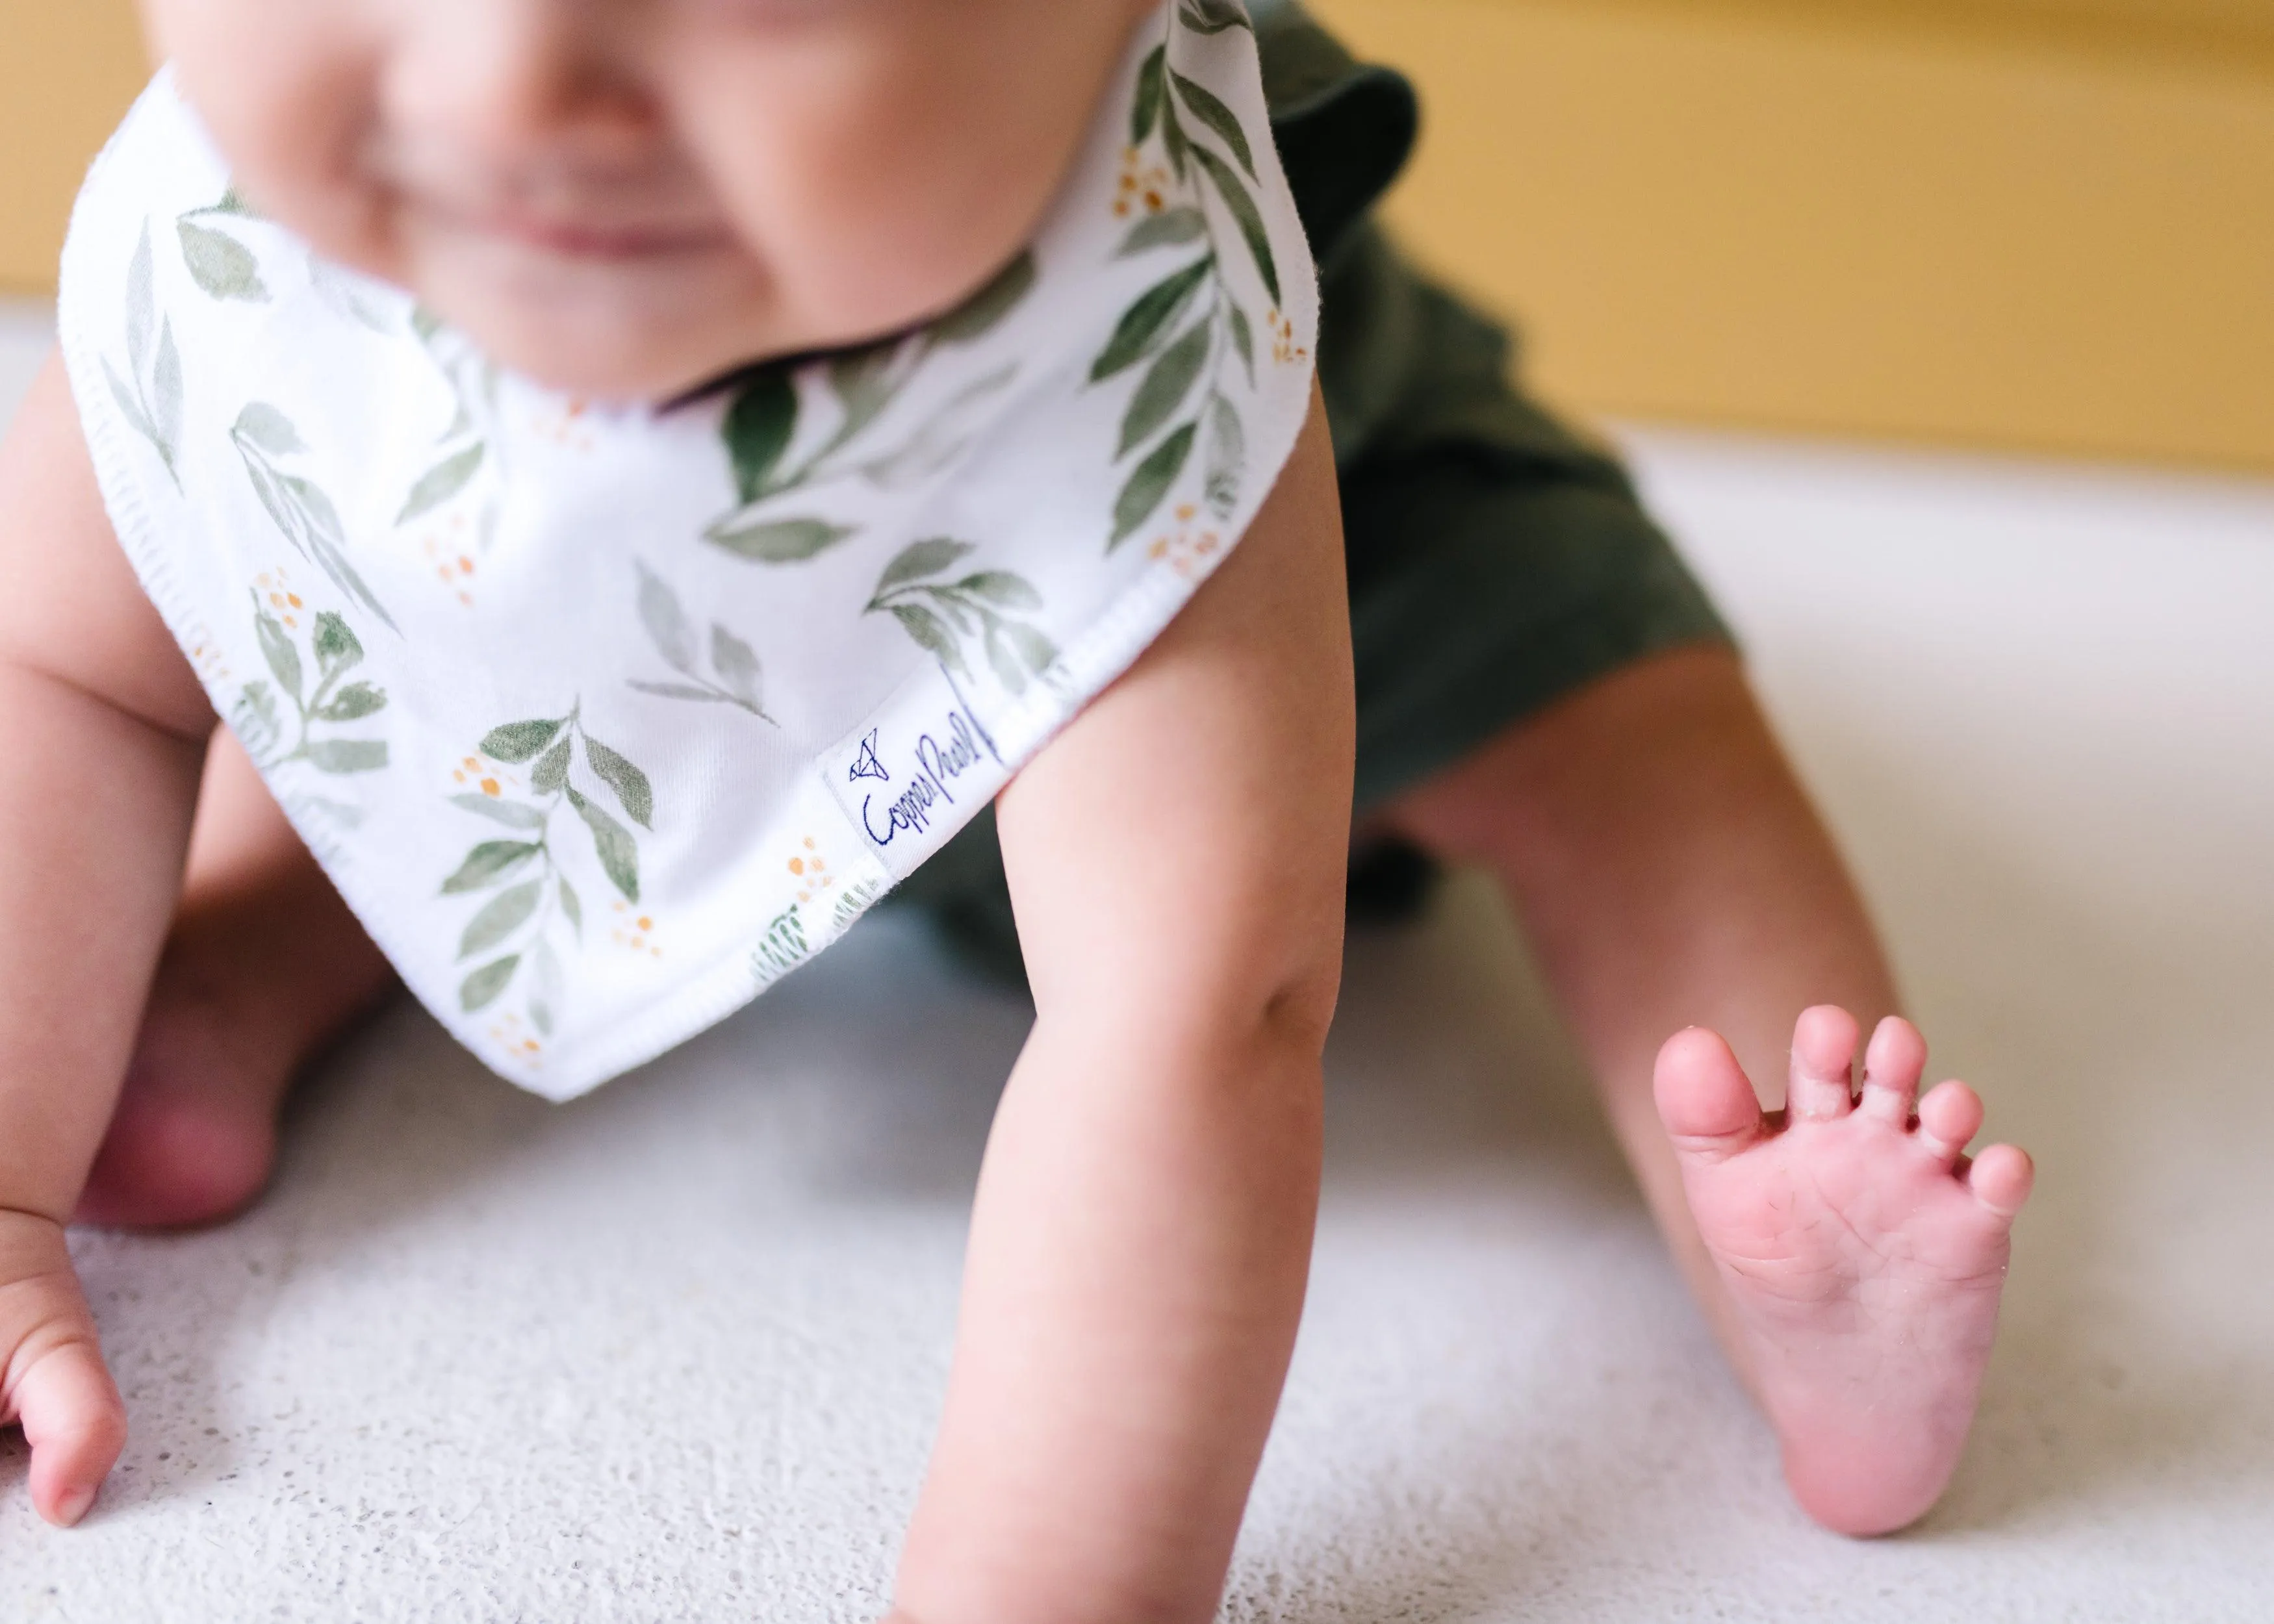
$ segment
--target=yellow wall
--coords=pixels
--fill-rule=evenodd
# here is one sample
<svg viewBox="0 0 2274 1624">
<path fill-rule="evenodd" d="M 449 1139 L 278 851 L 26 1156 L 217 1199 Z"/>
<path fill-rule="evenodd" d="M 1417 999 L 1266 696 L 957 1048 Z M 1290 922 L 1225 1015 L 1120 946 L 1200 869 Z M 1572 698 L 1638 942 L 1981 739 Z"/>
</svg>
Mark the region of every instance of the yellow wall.
<svg viewBox="0 0 2274 1624">
<path fill-rule="evenodd" d="M 1430 116 L 1423 154 L 1392 213 L 1427 258 L 1527 324 L 1535 376 L 1562 398 L 1605 412 L 2274 469 L 2274 0 L 1313 0 L 1363 51 L 1405 65 L 1422 82 Z M 0 288 L 45 289 L 77 176 L 145 74 L 124 0 L 0 0 Z"/>
<path fill-rule="evenodd" d="M 0 293 L 49 290 L 69 210 L 82 172 L 148 76 L 132 8 L 122 0 L 0 0 Z"/>
</svg>

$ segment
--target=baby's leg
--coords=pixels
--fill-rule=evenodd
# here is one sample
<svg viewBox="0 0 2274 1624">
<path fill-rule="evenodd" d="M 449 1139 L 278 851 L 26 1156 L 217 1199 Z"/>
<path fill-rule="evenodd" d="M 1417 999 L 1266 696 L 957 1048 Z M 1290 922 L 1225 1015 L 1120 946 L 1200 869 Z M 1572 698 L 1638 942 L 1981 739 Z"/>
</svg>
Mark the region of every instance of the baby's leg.
<svg viewBox="0 0 2274 1624">
<path fill-rule="evenodd" d="M 121 1097 L 79 1205 L 79 1221 L 127 1227 L 169 1228 L 215 1221 L 243 1208 L 264 1188 L 275 1157 L 276 1117 L 288 1087 L 306 1060 L 392 984 L 389 969 L 276 807 L 232 734 L 220 729 L 208 756 L 181 900 L 150 995 Z"/>
<path fill-rule="evenodd" d="M 1857 1027 L 1841 1011 L 1811 1008 L 1790 1049 L 1791 1123 L 1766 1118 L 1744 1078 L 1781 1079 L 1796 1015 L 1811 1005 L 1839 1004 L 1872 1021 L 1894 1009 L 1893 984 L 1859 900 L 1727 650 L 1698 648 L 1659 656 L 1594 684 L 1515 728 L 1392 808 L 1392 823 L 1446 858 L 1490 867 L 1525 920 L 1651 1205 L 1725 1347 L 1778 1430 L 1793 1491 L 1817 1519 L 1844 1532 L 1885 1532 L 1924 1514 L 1955 1468 L 1991 1345 L 2011 1222 L 2029 1191 L 2029 1159 L 2007 1147 L 1969 1165 L 1960 1153 L 1981 1124 L 1981 1102 L 1962 1085 L 1946 1085 L 1909 1116 L 1924 1049 L 1906 1023 L 1883 1024 L 1872 1045 L 1862 1108 L 1850 1111 L 1847 1082 Z"/>
</svg>

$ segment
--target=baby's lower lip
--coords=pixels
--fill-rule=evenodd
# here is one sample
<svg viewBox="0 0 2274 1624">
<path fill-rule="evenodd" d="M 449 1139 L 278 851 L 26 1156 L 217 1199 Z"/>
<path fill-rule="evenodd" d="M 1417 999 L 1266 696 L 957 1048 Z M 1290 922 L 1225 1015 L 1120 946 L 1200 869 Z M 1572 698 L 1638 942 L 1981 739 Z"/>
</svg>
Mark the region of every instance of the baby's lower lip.
<svg viewBox="0 0 2274 1624">
<path fill-rule="evenodd" d="M 560 258 L 598 261 L 621 262 L 681 257 L 716 251 L 727 242 L 724 231 L 710 227 L 604 225 L 497 214 L 466 222 L 485 234 L 501 237 Z"/>
</svg>

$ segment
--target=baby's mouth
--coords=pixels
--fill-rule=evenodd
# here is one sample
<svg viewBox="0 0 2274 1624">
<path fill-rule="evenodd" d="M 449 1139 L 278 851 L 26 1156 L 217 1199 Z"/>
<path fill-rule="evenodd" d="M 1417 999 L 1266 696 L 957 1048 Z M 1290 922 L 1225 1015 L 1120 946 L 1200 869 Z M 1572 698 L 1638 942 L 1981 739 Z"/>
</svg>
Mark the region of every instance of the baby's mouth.
<svg viewBox="0 0 2274 1624">
<path fill-rule="evenodd" d="M 710 224 L 606 220 L 508 208 L 471 212 L 458 216 L 454 224 L 558 258 L 609 264 L 679 258 L 716 252 L 728 245 L 728 234 L 722 229 Z"/>
</svg>

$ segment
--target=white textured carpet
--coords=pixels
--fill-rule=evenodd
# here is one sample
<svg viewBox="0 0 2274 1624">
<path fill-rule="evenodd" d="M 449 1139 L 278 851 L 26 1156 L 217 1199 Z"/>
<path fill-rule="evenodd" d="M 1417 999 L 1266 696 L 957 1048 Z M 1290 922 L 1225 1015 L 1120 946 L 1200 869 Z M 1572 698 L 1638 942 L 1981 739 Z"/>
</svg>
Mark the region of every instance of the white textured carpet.
<svg viewBox="0 0 2274 1624">
<path fill-rule="evenodd" d="M 1656 496 L 1748 637 L 1779 720 L 1859 864 L 1945 1070 L 1983 1084 L 1996 1131 L 2029 1143 L 2043 1166 L 1977 1438 L 1950 1500 L 1920 1530 L 1865 1545 L 1817 1532 L 1783 1499 L 1769 1442 L 1715 1357 L 1630 1191 L 1500 911 L 1474 883 L 1455 887 L 1424 927 L 1358 941 L 1331 1061 L 1331 1162 L 1313 1304 L 1225 1615 L 1286 1624 L 1614 1620 L 2263 1620 L 2274 1615 L 2274 488 L 1641 433 L 1632 442 Z M 729 1025 L 583 1104 L 555 1109 L 491 1080 L 412 1009 L 393 1009 L 328 1067 L 296 1111 L 278 1188 L 243 1222 L 187 1239 L 81 1237 L 77 1249 L 135 1420 L 127 1456 L 90 1524 L 67 1535 L 36 1526 L 21 1496 L 21 1443 L 0 1446 L 0 1616 L 36 1620 L 863 1620 L 881 1604 L 940 1391 L 968 1197 L 995 1091 L 1027 1024 L 1022 1005 L 967 982 L 907 921 L 878 922 Z M 0 322 L 0 416 L 13 396 Z"/>
</svg>

